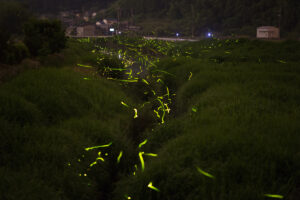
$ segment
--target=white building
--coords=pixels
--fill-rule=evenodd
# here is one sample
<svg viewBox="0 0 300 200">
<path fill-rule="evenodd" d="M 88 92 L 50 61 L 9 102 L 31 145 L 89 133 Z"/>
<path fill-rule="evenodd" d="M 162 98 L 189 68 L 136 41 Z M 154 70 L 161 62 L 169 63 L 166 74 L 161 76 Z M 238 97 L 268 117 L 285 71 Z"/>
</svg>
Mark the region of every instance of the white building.
<svg viewBox="0 0 300 200">
<path fill-rule="evenodd" d="M 270 39 L 279 39 L 280 37 L 280 33 L 279 28 L 278 28 L 271 26 L 262 26 L 257 28 L 257 38 Z"/>
</svg>

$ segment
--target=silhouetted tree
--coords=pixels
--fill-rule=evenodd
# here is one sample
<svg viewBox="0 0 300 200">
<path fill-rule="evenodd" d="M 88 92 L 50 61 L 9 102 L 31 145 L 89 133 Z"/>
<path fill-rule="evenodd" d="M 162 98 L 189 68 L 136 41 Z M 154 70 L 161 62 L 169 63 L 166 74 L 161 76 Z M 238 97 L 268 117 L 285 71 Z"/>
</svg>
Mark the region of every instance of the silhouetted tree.
<svg viewBox="0 0 300 200">
<path fill-rule="evenodd" d="M 60 22 L 55 20 L 50 21 L 48 20 L 40 20 L 35 19 L 31 20 L 25 25 L 24 30 L 25 36 L 24 41 L 25 43 L 28 47 L 32 55 L 36 56 L 39 55 L 46 55 L 52 53 L 58 52 L 63 48 L 64 48 L 66 43 L 66 39 L 65 34 Z"/>
</svg>

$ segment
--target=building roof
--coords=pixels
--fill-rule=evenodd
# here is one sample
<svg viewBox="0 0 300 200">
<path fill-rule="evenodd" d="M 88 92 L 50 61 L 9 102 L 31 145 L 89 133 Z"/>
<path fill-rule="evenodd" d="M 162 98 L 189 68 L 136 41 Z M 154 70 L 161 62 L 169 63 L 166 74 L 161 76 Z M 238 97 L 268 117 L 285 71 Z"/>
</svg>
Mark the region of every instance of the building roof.
<svg viewBox="0 0 300 200">
<path fill-rule="evenodd" d="M 260 26 L 262 27 L 257 27 L 257 29 L 279 29 L 277 27 L 271 26 Z"/>
</svg>

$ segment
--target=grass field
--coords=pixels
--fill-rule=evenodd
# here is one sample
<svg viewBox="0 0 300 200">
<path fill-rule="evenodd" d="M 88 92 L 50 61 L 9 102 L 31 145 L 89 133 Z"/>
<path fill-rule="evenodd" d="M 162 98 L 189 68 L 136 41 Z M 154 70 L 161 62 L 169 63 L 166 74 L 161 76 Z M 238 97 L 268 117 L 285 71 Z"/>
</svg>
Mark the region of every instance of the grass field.
<svg viewBox="0 0 300 200">
<path fill-rule="evenodd" d="M 128 40 L 132 45 L 126 45 L 123 40 L 120 47 L 114 39 L 112 48 L 123 55 L 134 55 L 140 49 L 147 57 L 154 58 L 156 53 L 160 60 L 152 68 L 148 68 L 148 78 L 127 78 L 132 82 L 127 82 L 92 76 L 73 68 L 45 68 L 25 72 L 0 86 L 0 177 L 0 191 L 1 199 L 91 199 L 118 200 L 122 199 L 181 200 L 250 200 L 277 199 L 298 200 L 300 195 L 300 51 L 300 43 L 291 41 L 277 42 L 238 40 L 207 40 L 194 43 L 165 44 L 153 41 L 149 42 L 139 41 L 140 46 L 136 45 L 134 40 Z M 88 43 L 77 43 L 73 41 L 72 48 L 65 50 L 65 58 L 71 58 L 77 47 L 78 63 L 97 66 L 97 62 L 92 61 L 93 55 L 82 52 L 78 47 L 85 44 L 89 52 L 93 50 Z M 108 51 L 107 41 L 96 41 L 97 48 L 103 44 Z M 95 145 L 105 145 L 94 149 L 84 149 Z M 125 54 L 125 48 L 129 48 L 130 52 Z M 163 110 L 167 117 L 162 119 Z M 165 96 L 166 86 L 169 92 Z M 164 111 L 170 108 L 170 114 Z M 67 59 L 65 63 L 73 63 Z M 172 100 L 164 100 L 172 96 Z M 51 63 L 45 65 L 50 67 Z"/>
<path fill-rule="evenodd" d="M 83 150 L 87 147 L 113 142 L 112 147 L 103 149 L 103 153 L 109 153 L 110 157 L 115 157 L 121 150 L 131 155 L 134 150 L 131 141 L 125 136 L 128 129 L 129 114 L 120 106 L 120 99 L 127 97 L 118 86 L 105 80 L 85 80 L 86 77 L 67 69 L 52 69 L 43 69 L 25 72 L 9 82 L 1 85 L 0 94 L 1 108 L 0 129 L 1 169 L 0 167 L 1 180 L 0 189 L 1 199 L 96 199 L 100 196 L 105 196 L 114 177 L 118 177 L 118 171 L 126 171 L 131 160 L 130 156 L 126 157 L 128 163 L 121 162 L 122 168 L 113 170 L 110 165 L 117 161 L 108 159 L 101 167 L 90 168 L 89 164 L 94 161 L 98 152 Z"/>
</svg>

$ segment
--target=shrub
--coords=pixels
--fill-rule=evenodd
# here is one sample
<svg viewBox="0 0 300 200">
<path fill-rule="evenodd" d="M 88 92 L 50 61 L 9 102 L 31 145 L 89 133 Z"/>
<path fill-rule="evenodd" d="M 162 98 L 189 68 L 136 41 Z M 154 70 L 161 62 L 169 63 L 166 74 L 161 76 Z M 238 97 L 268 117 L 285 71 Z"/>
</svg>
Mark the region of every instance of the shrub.
<svg viewBox="0 0 300 200">
<path fill-rule="evenodd" d="M 28 11 L 20 4 L 16 2 L 12 1 L 1 1 L 0 12 L 0 61 L 4 61 L 6 57 L 2 57 L 9 45 L 13 40 L 13 36 L 16 36 L 22 33 L 22 26 L 27 19 L 28 19 L 29 15 Z"/>
<path fill-rule="evenodd" d="M 8 46 L 6 50 L 3 53 L 3 59 L 4 63 L 11 64 L 15 64 L 19 63 L 24 59 L 28 57 L 29 57 L 30 53 L 27 47 L 24 43 L 20 42 L 16 42 Z"/>
<path fill-rule="evenodd" d="M 50 20 L 41 20 L 33 19 L 31 20 L 25 24 L 24 31 L 25 36 L 24 41 L 33 56 L 38 56 L 36 55 L 43 56 L 53 53 L 58 52 L 65 47 L 66 43 L 66 39 L 65 34 L 60 22 L 56 20 L 48 21 Z"/>
</svg>

